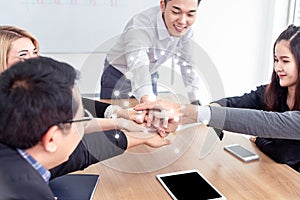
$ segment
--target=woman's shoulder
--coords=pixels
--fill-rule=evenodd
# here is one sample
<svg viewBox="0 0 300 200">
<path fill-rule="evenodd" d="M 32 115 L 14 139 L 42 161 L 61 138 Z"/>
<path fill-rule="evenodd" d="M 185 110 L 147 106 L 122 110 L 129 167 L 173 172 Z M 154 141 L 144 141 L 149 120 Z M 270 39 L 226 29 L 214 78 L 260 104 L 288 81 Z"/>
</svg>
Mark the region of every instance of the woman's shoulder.
<svg viewBox="0 0 300 200">
<path fill-rule="evenodd" d="M 268 85 L 269 84 L 262 84 L 264 85 L 256 86 L 257 90 L 265 90 Z"/>
<path fill-rule="evenodd" d="M 263 94 L 265 91 L 268 85 L 266 84 L 262 85 L 256 86 L 256 89 L 253 91 L 256 93 Z"/>
</svg>

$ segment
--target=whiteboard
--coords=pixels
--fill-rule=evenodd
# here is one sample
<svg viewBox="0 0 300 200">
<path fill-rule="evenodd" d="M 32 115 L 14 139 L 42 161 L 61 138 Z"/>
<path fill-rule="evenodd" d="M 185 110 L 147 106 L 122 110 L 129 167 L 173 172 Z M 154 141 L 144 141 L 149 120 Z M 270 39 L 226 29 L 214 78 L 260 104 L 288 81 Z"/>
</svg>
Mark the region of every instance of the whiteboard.
<svg viewBox="0 0 300 200">
<path fill-rule="evenodd" d="M 132 16 L 150 7 L 159 5 L 159 0 L 0 0 L 0 25 L 13 25 L 21 27 L 27 30 L 35 36 L 36 36 L 40 44 L 40 49 L 42 53 L 86 53 L 96 51 L 102 51 L 98 47 L 107 40 L 121 33 L 126 24 Z"/>
</svg>

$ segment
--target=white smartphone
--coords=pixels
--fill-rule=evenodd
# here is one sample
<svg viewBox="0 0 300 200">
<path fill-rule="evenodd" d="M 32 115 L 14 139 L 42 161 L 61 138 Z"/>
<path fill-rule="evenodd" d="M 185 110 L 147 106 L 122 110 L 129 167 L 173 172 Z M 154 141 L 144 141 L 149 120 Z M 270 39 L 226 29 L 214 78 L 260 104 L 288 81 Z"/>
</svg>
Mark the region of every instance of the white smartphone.
<svg viewBox="0 0 300 200">
<path fill-rule="evenodd" d="M 260 157 L 256 154 L 250 151 L 239 144 L 231 144 L 233 145 L 228 145 L 224 147 L 224 149 L 241 160 L 245 162 L 253 161 L 254 160 L 258 160 L 259 158 Z"/>
<path fill-rule="evenodd" d="M 192 199 L 203 200 L 226 200 L 225 196 L 220 193 L 209 181 L 205 179 L 203 175 L 201 175 L 199 171 L 194 169 L 195 170 L 188 170 L 156 175 L 157 178 L 169 194 L 174 200 L 188 200 Z"/>
</svg>

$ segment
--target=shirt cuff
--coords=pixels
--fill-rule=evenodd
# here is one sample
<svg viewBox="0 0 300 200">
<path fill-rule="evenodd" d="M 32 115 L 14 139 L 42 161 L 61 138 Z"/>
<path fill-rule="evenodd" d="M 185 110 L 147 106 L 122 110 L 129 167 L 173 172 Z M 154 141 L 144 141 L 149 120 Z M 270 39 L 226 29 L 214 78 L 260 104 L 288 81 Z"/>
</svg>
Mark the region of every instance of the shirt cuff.
<svg viewBox="0 0 300 200">
<path fill-rule="evenodd" d="M 200 123 L 204 123 L 202 124 L 208 125 L 210 121 L 211 115 L 211 111 L 209 107 L 210 106 L 198 106 L 198 112 L 197 121 Z"/>
<path fill-rule="evenodd" d="M 154 95 L 152 96 L 157 96 L 153 93 L 152 89 L 152 85 L 148 86 L 145 86 L 138 89 L 134 92 L 134 95 L 136 99 L 140 102 L 141 98 L 146 95 L 150 96 Z"/>
<path fill-rule="evenodd" d="M 115 113 L 115 111 L 118 111 L 122 109 L 120 106 L 116 105 L 111 105 L 107 107 L 104 113 L 104 117 L 107 118 L 116 118 L 117 116 Z"/>
</svg>

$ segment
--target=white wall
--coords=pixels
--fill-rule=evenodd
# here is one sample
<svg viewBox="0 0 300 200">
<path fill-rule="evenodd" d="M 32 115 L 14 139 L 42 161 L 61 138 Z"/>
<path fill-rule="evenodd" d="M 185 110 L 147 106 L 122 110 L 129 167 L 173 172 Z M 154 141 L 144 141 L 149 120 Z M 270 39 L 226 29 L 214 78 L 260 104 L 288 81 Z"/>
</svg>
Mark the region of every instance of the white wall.
<svg viewBox="0 0 300 200">
<path fill-rule="evenodd" d="M 240 95 L 253 89 L 257 86 L 268 82 L 272 66 L 272 54 L 273 42 L 280 32 L 285 28 L 287 23 L 288 1 L 282 0 L 202 0 L 200 4 L 197 20 L 194 26 L 195 34 L 195 38 L 198 43 L 207 53 L 214 63 L 221 77 L 225 91 L 226 96 Z M 105 54 L 48 54 L 48 55 L 72 64 L 77 68 L 84 72 L 82 78 L 81 89 L 82 93 L 88 93 L 99 92 L 99 78 L 101 74 L 103 66 L 103 61 Z M 92 74 L 87 72 L 92 70 Z M 163 76 L 171 76 L 167 74 Z"/>
<path fill-rule="evenodd" d="M 43 55 L 51 57 L 70 64 L 80 71 L 80 81 L 78 84 L 81 93 L 87 96 L 91 95 L 91 97 L 98 97 L 100 92 L 100 79 L 101 75 L 104 65 L 105 54 L 103 53 L 91 53 L 89 54 L 43 54 Z"/>
<path fill-rule="evenodd" d="M 197 33 L 198 40 L 201 45 L 207 52 L 214 62 L 221 75 L 225 91 L 226 96 L 240 95 L 255 88 L 255 86 L 266 83 L 269 79 L 269 73 L 272 68 L 272 60 L 273 32 L 274 26 L 279 26 L 278 22 L 274 22 L 274 15 L 277 4 L 280 0 L 225 0 L 203 0 L 200 6 L 200 10 L 198 16 Z M 286 15 L 285 7 L 281 5 L 281 14 Z"/>
</svg>

